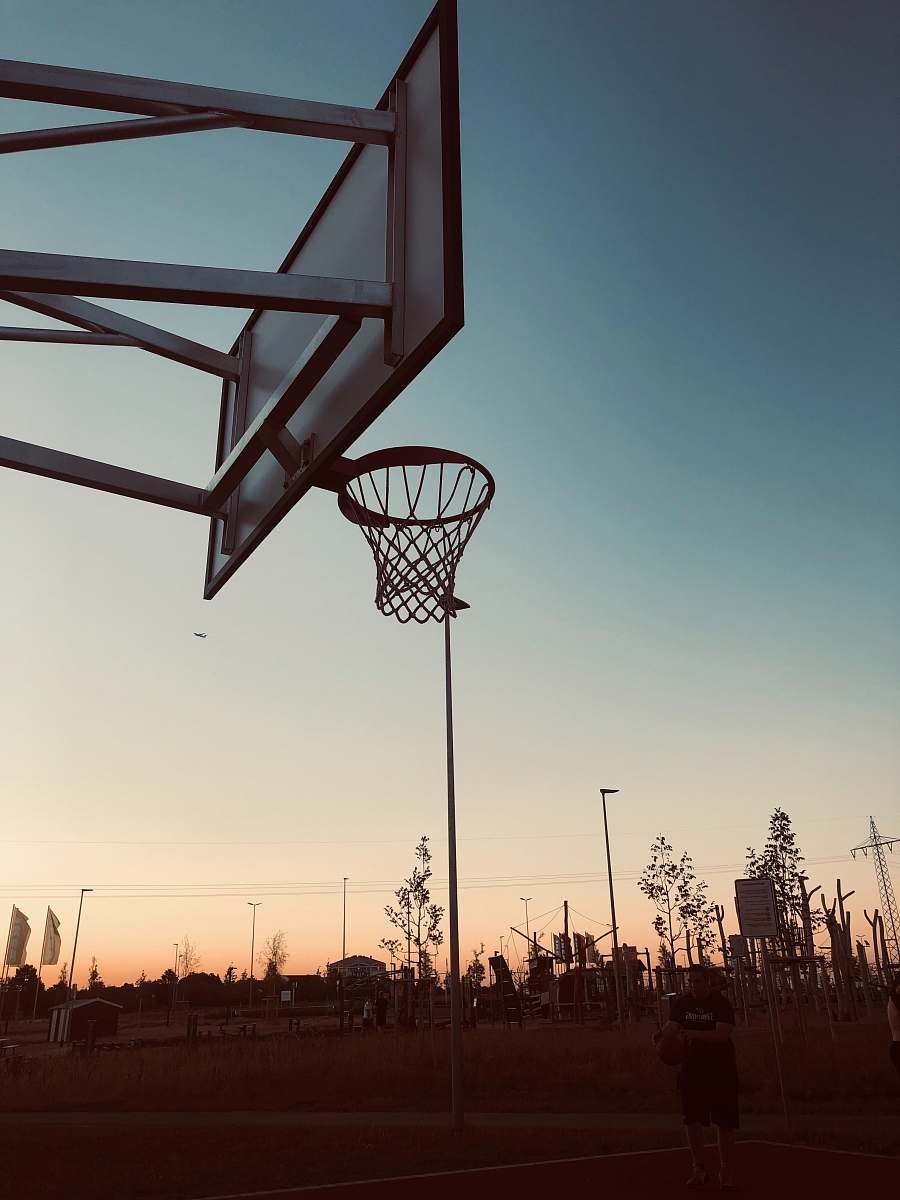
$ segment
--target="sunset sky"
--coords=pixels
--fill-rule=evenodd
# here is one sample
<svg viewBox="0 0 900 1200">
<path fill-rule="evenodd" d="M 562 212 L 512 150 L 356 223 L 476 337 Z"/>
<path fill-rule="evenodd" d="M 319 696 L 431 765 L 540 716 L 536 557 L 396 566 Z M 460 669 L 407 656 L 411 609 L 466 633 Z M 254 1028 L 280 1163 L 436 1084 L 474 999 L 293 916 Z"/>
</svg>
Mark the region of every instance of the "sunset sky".
<svg viewBox="0 0 900 1200">
<path fill-rule="evenodd" d="M 466 552 L 456 589 L 473 607 L 454 626 L 462 952 L 496 949 L 529 895 L 533 928 L 561 929 L 555 910 L 568 898 L 578 927 L 599 933 L 610 919 L 598 787 L 621 788 L 609 804 L 621 936 L 653 948 L 649 909 L 634 882 L 657 832 L 689 851 L 734 925 L 731 886 L 776 804 L 792 814 L 813 884 L 851 889 L 854 933 L 877 900 L 871 863 L 848 859 L 873 812 L 883 832 L 900 835 L 900 492 L 895 10 L 886 3 L 592 3 L 460 0 L 460 32 L 466 327 L 353 449 L 421 442 L 470 452 L 495 472 L 497 500 Z M 257 942 L 283 928 L 294 973 L 313 970 L 341 954 L 341 878 L 349 877 L 347 952 L 374 954 L 389 930 L 383 914 L 423 832 L 433 839 L 436 900 L 446 902 L 446 783 L 441 629 L 400 627 L 374 610 L 372 557 L 326 491 L 309 495 L 211 603 L 201 599 L 208 527 L 202 518 L 10 471 L 0 471 L 2 513 L 2 901 L 29 914 L 35 963 L 48 902 L 62 918 L 63 960 L 70 957 L 79 887 L 89 887 L 78 950 L 78 983 L 95 954 L 108 983 L 162 972 L 186 932 L 209 970 L 249 966 L 250 900 L 259 900 Z M 0 214 L 7 248 L 275 270 L 347 151 L 342 143 L 233 130 L 0 158 Z M 427 0 L 198 0 L 135 5 L 96 0 L 0 0 L 5 57 L 372 106 L 430 10 Z M 203 486 L 214 467 L 219 382 L 139 350 L 0 343 L 0 434 Z M 247 314 L 235 310 L 99 301 L 227 350 Z M 110 119 L 96 113 L 0 100 L 2 130 Z M 0 304 L 0 325 L 51 323 Z"/>
</svg>

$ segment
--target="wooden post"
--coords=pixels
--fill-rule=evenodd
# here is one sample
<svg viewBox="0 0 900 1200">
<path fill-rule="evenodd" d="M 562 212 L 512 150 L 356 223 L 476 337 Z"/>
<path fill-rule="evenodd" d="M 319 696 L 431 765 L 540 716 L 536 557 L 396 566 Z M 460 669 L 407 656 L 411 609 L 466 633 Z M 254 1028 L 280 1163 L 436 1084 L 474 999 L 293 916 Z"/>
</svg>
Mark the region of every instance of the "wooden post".
<svg viewBox="0 0 900 1200">
<path fill-rule="evenodd" d="M 864 916 L 871 929 L 872 943 L 876 980 L 877 984 L 883 984 L 883 978 L 880 947 L 879 943 L 878 930 L 879 913 L 877 907 L 873 911 L 873 918 L 869 917 L 867 910 L 864 909 Z"/>
</svg>

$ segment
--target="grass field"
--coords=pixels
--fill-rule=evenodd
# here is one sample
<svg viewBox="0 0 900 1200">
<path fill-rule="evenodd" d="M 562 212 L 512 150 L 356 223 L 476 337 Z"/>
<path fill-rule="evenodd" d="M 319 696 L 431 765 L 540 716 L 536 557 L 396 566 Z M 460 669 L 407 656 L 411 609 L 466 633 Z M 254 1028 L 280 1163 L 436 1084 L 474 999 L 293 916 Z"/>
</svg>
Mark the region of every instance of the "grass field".
<svg viewBox="0 0 900 1200">
<path fill-rule="evenodd" d="M 172 1111 L 278 1110 L 359 1111 L 444 1110 L 447 1104 L 448 1040 L 445 1030 L 433 1034 L 336 1037 L 324 1034 L 200 1040 L 85 1056 L 62 1050 L 20 1061 L 3 1072 L 0 1106 L 2 1112 L 53 1110 Z M 673 1073 L 659 1064 L 649 1043 L 651 1025 L 632 1026 L 622 1035 L 602 1027 L 557 1025 L 508 1030 L 487 1026 L 465 1033 L 467 1104 L 474 1111 L 521 1112 L 664 1112 L 673 1108 Z M 825 1028 L 812 1030 L 805 1048 L 797 1037 L 786 1038 L 785 1074 L 792 1107 L 799 1114 L 866 1114 L 896 1123 L 900 1112 L 900 1089 L 887 1061 L 886 1038 L 880 1025 L 859 1024 L 840 1028 L 834 1045 Z M 777 1114 L 780 1110 L 770 1035 L 763 1025 L 736 1030 L 743 1111 Z"/>
</svg>

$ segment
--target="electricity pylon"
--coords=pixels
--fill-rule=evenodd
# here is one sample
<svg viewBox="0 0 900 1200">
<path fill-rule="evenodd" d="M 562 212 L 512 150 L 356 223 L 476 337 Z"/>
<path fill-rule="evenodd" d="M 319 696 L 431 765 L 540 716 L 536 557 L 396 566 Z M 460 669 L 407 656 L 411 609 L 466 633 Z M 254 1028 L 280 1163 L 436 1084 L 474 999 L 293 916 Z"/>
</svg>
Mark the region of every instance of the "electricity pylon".
<svg viewBox="0 0 900 1200">
<path fill-rule="evenodd" d="M 851 849 L 851 855 L 855 858 L 857 852 L 861 851 L 865 857 L 872 851 L 878 885 L 880 901 L 885 927 L 885 939 L 888 945 L 891 962 L 894 966 L 900 965 L 900 914 L 884 852 L 885 846 L 892 851 L 894 844 L 900 843 L 900 838 L 892 837 L 884 837 L 879 834 L 873 817 L 869 816 L 870 828 L 869 840 Z"/>
</svg>

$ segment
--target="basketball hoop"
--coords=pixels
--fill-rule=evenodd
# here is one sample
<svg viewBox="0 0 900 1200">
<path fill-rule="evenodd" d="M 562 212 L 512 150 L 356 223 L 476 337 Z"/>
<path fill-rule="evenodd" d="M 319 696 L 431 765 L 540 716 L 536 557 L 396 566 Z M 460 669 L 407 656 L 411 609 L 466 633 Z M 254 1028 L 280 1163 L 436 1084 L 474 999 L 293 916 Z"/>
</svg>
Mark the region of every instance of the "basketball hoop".
<svg viewBox="0 0 900 1200">
<path fill-rule="evenodd" d="M 468 605 L 453 596 L 455 575 L 465 547 L 492 500 L 496 486 L 490 472 L 475 460 L 456 452 L 428 447 L 398 447 L 365 455 L 354 462 L 353 473 L 342 486 L 338 498 L 339 509 L 348 520 L 360 527 L 373 553 L 376 567 L 376 606 L 385 615 L 394 616 L 403 623 L 413 620 L 423 624 L 431 619 L 442 621 Z"/>
</svg>

